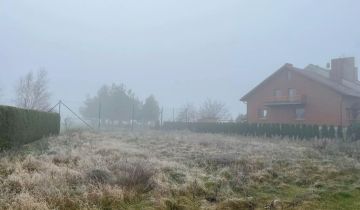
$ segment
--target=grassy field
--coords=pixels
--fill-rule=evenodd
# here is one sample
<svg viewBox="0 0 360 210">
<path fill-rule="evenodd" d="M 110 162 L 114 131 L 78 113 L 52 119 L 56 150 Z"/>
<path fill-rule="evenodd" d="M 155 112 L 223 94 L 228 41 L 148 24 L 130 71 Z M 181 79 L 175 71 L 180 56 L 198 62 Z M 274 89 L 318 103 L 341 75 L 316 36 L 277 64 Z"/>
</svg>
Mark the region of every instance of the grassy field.
<svg viewBox="0 0 360 210">
<path fill-rule="evenodd" d="M 1 153 L 0 162 L 0 209 L 165 209 L 171 210 L 192 209 L 327 209 L 360 209 L 360 143 L 318 140 L 314 141 L 299 141 L 283 139 L 264 139 L 248 137 L 207 134 L 198 134 L 187 132 L 173 132 L 146 131 L 131 133 L 125 132 L 109 133 L 70 132 L 57 137 L 48 138 L 25 146 L 19 150 Z"/>
</svg>

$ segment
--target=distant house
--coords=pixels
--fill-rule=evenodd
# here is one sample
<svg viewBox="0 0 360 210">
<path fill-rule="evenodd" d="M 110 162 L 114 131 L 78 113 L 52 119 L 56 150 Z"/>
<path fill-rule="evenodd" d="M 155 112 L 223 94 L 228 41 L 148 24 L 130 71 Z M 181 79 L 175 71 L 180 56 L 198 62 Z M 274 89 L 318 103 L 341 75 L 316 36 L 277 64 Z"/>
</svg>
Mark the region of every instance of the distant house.
<svg viewBox="0 0 360 210">
<path fill-rule="evenodd" d="M 309 65 L 303 69 L 297 68 L 290 64 L 286 64 L 267 78 L 244 96 L 240 99 L 247 104 L 247 120 L 251 123 L 281 123 L 320 124 L 347 126 L 353 122 L 360 119 L 360 83 L 358 80 L 358 72 L 355 66 L 355 60 L 352 56 L 348 58 L 338 58 L 332 60 L 330 69 L 326 69 L 315 65 Z"/>
</svg>

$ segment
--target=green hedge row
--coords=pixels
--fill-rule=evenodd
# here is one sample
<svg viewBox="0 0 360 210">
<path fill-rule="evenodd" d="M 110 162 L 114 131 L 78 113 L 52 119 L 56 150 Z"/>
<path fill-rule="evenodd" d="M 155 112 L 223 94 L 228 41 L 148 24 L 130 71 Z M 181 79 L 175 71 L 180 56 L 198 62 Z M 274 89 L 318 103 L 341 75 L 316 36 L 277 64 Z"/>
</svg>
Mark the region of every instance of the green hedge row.
<svg viewBox="0 0 360 210">
<path fill-rule="evenodd" d="M 203 123 L 197 122 L 193 123 L 177 122 L 165 122 L 163 125 L 163 129 L 168 130 L 183 130 L 187 129 L 194 132 L 215 133 L 236 134 L 250 136 L 261 136 L 272 137 L 276 136 L 293 138 L 302 139 L 325 138 L 344 138 L 343 132 L 343 128 L 339 126 L 337 127 L 324 125 L 322 126 L 315 125 L 295 124 L 260 124 L 238 123 Z"/>
<path fill-rule="evenodd" d="M 40 139 L 45 136 L 59 134 L 60 128 L 60 118 L 59 114 L 55 113 L 42 112 L 38 111 L 22 109 L 8 106 L 0 106 L 0 149 L 22 145 L 36 140 Z"/>
</svg>

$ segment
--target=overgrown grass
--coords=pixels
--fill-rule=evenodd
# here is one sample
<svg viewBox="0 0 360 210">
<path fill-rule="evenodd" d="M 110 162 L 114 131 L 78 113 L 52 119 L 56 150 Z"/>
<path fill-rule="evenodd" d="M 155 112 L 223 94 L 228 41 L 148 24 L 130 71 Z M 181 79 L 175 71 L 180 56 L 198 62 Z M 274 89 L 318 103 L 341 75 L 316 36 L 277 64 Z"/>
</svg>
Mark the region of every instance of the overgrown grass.
<svg viewBox="0 0 360 210">
<path fill-rule="evenodd" d="M 103 133 L 99 134 L 77 131 L 67 133 L 61 136 L 41 140 L 25 146 L 19 150 L 2 153 L 0 159 L 0 209 L 151 209 L 170 210 L 193 209 L 216 209 L 220 210 L 231 209 L 360 209 L 360 157 L 359 152 L 360 146 L 358 142 L 345 142 L 324 140 L 310 141 L 293 141 L 285 139 L 250 138 L 246 137 L 209 134 L 197 134 L 185 132 L 170 132 L 146 131 L 134 133 L 121 132 Z"/>
</svg>

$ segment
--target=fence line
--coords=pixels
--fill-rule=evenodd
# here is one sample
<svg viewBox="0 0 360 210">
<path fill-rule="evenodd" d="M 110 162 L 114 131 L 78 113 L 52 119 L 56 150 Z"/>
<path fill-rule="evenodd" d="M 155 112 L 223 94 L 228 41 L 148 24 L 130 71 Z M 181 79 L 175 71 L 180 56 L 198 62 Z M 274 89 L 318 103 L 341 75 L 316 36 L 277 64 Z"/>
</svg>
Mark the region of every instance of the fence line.
<svg viewBox="0 0 360 210">
<path fill-rule="evenodd" d="M 96 130 L 90 125 L 75 112 L 61 100 L 59 100 L 59 102 L 51 108 L 48 112 L 52 112 L 57 106 L 59 109 L 59 115 L 61 115 L 61 105 L 62 105 L 67 109 L 78 119 L 88 127 L 93 130 Z"/>
<path fill-rule="evenodd" d="M 264 124 L 236 123 L 232 122 L 222 123 L 211 123 L 195 122 L 191 123 L 179 122 L 165 122 L 161 129 L 168 130 L 189 130 L 195 132 L 212 133 L 236 134 L 250 136 L 271 137 L 278 136 L 283 137 L 287 137 L 299 139 L 312 139 L 317 138 L 340 139 L 349 137 L 349 138 L 360 131 L 360 128 L 356 129 L 355 130 L 352 126 L 348 131 L 340 126 L 332 126 L 324 125 L 320 126 L 316 125 L 296 124 Z"/>
</svg>

